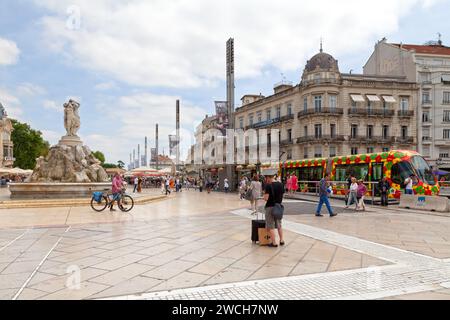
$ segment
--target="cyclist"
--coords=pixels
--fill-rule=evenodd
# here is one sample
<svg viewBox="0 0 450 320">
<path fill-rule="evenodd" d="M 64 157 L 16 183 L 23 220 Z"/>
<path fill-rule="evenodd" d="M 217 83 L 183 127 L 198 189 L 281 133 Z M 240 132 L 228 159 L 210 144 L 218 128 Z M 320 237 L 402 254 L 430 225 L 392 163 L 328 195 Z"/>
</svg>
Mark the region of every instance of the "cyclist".
<svg viewBox="0 0 450 320">
<path fill-rule="evenodd" d="M 119 173 L 115 173 L 114 177 L 112 181 L 112 188 L 113 198 L 110 207 L 110 211 L 115 211 L 117 210 L 113 209 L 114 202 L 117 201 L 119 207 L 121 205 L 120 200 L 121 202 L 121 197 L 123 185 L 123 182 L 121 177 Z"/>
</svg>

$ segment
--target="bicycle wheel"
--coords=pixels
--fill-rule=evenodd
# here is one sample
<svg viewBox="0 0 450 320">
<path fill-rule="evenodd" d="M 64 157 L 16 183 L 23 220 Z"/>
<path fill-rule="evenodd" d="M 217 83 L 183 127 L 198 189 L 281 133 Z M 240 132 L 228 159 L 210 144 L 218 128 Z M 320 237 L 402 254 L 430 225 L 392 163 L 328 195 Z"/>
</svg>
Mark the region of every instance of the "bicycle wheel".
<svg viewBox="0 0 450 320">
<path fill-rule="evenodd" d="M 105 210 L 108 205 L 108 200 L 106 196 L 102 196 L 100 200 L 101 201 L 96 201 L 93 196 L 91 200 L 91 206 L 94 211 L 100 212 Z"/>
<path fill-rule="evenodd" d="M 132 197 L 128 195 L 123 195 L 121 199 L 121 205 L 118 207 L 124 212 L 128 212 L 132 210 L 134 206 L 134 201 Z"/>
</svg>

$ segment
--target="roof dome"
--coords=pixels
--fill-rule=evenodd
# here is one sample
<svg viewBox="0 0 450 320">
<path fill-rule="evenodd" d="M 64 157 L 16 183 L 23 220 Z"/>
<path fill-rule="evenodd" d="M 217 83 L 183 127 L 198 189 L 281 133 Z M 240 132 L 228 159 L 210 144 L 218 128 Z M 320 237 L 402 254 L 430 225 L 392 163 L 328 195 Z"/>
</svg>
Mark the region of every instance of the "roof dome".
<svg viewBox="0 0 450 320">
<path fill-rule="evenodd" d="M 305 68 L 305 72 L 312 72 L 317 70 L 315 69 L 318 69 L 324 71 L 339 71 L 338 64 L 337 60 L 336 60 L 329 54 L 325 53 L 321 51 L 321 52 L 312 57 L 307 63 Z"/>
</svg>

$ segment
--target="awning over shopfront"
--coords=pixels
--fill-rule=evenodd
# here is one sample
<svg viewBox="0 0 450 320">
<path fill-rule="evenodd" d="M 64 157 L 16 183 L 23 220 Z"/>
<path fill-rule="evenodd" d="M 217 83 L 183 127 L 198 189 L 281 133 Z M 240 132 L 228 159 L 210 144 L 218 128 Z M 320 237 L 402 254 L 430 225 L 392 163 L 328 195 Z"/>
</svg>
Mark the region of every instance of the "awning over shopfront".
<svg viewBox="0 0 450 320">
<path fill-rule="evenodd" d="M 355 94 L 351 94 L 350 96 L 353 101 L 356 102 L 364 102 L 365 100 L 363 96 L 361 95 Z"/>
<path fill-rule="evenodd" d="M 375 95 L 366 95 L 366 97 L 367 97 L 369 101 L 374 102 L 378 102 L 382 100 L 377 96 Z"/>
<path fill-rule="evenodd" d="M 385 102 L 391 103 L 395 103 L 396 101 L 394 97 L 392 96 L 387 95 L 383 95 L 382 97 Z"/>
</svg>

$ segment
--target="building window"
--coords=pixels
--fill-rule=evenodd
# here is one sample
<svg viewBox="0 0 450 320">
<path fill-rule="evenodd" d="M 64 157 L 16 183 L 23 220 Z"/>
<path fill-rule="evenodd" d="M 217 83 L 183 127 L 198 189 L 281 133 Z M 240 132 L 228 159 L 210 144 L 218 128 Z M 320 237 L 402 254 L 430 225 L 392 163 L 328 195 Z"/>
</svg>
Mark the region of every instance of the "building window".
<svg viewBox="0 0 450 320">
<path fill-rule="evenodd" d="M 331 111 L 335 111 L 337 107 L 337 96 L 335 95 L 330 95 L 329 98 L 329 107 Z"/>
<path fill-rule="evenodd" d="M 450 92 L 443 92 L 443 104 L 450 104 Z"/>
<path fill-rule="evenodd" d="M 352 147 L 351 150 L 351 154 L 353 155 L 357 155 L 358 153 L 358 148 L 356 147 Z"/>
<path fill-rule="evenodd" d="M 258 123 L 262 122 L 262 112 L 259 112 L 258 111 L 257 116 Z"/>
<path fill-rule="evenodd" d="M 277 106 L 276 109 L 276 118 L 279 119 L 281 118 L 281 106 Z"/>
<path fill-rule="evenodd" d="M 304 157 L 306 160 L 309 156 L 308 155 L 308 147 L 304 147 Z"/>
<path fill-rule="evenodd" d="M 450 122 L 450 110 L 444 110 L 443 113 L 443 122 Z"/>
<path fill-rule="evenodd" d="M 402 139 L 406 139 L 408 135 L 408 127 L 406 126 L 402 126 L 401 129 L 401 135 Z"/>
<path fill-rule="evenodd" d="M 383 147 L 382 150 L 382 152 L 389 152 L 389 148 L 387 147 Z"/>
<path fill-rule="evenodd" d="M 251 127 L 254 123 L 254 117 L 252 113 L 250 116 L 249 114 L 249 124 Z"/>
<path fill-rule="evenodd" d="M 304 126 L 304 137 L 307 137 L 308 135 L 308 126 Z"/>
<path fill-rule="evenodd" d="M 357 136 L 358 126 L 356 125 L 352 125 L 351 128 L 351 138 L 356 138 Z"/>
<path fill-rule="evenodd" d="M 352 99 L 351 106 L 351 110 L 354 112 L 356 112 L 357 108 L 357 102 L 353 100 Z"/>
<path fill-rule="evenodd" d="M 271 110 L 269 109 L 267 110 L 266 111 L 266 120 L 269 121 L 271 120 Z"/>
<path fill-rule="evenodd" d="M 427 90 L 428 91 L 423 91 L 422 94 L 422 103 L 431 103 L 430 94 L 431 93 Z"/>
<path fill-rule="evenodd" d="M 322 138 L 322 125 L 320 124 L 316 124 L 315 127 L 315 138 L 318 139 L 318 138 Z"/>
<path fill-rule="evenodd" d="M 314 156 L 315 158 L 319 158 L 322 157 L 322 146 L 318 145 L 320 146 L 315 146 L 315 151 Z"/>
<path fill-rule="evenodd" d="M 367 153 L 374 153 L 374 147 L 368 147 L 367 149 Z"/>
<path fill-rule="evenodd" d="M 287 106 L 287 114 L 288 116 L 292 115 L 292 106 L 293 105 L 289 104 Z"/>
<path fill-rule="evenodd" d="M 439 153 L 439 158 L 442 158 L 440 159 L 445 158 L 449 158 L 449 153 Z"/>
<path fill-rule="evenodd" d="M 407 111 L 409 108 L 409 98 L 407 97 L 403 97 L 402 96 L 400 105 L 401 111 Z"/>
<path fill-rule="evenodd" d="M 334 146 L 330 146 L 329 149 L 329 156 L 331 157 L 335 157 L 336 155 L 336 147 Z"/>
<path fill-rule="evenodd" d="M 373 134 L 373 125 L 368 125 L 367 128 L 367 138 L 372 138 Z"/>
<path fill-rule="evenodd" d="M 314 96 L 314 102 L 315 112 L 321 112 L 322 104 L 322 96 Z"/>
<path fill-rule="evenodd" d="M 424 73 L 422 72 L 419 74 L 420 80 L 422 83 L 426 83 L 431 81 L 431 74 L 429 73 Z"/>
<path fill-rule="evenodd" d="M 373 108 L 372 103 L 369 99 L 367 102 L 367 110 L 370 115 Z"/>
<path fill-rule="evenodd" d="M 429 112 L 423 112 L 422 115 L 422 122 L 426 123 L 430 121 L 429 114 Z"/>
<path fill-rule="evenodd" d="M 290 149 L 288 150 L 287 151 L 287 160 L 291 160 L 292 158 L 292 150 Z"/>
<path fill-rule="evenodd" d="M 447 139 L 446 140 L 450 139 L 450 129 L 444 129 L 443 132 L 443 139 Z"/>
<path fill-rule="evenodd" d="M 307 97 L 304 97 L 303 102 L 303 106 L 304 112 L 306 112 L 308 108 L 308 101 Z"/>
<path fill-rule="evenodd" d="M 289 142 L 292 142 L 292 129 L 288 129 L 287 132 L 287 138 Z"/>
<path fill-rule="evenodd" d="M 330 124 L 330 134 L 331 138 L 335 138 L 336 136 L 336 124 Z"/>
<path fill-rule="evenodd" d="M 242 130 L 244 127 L 244 119 L 245 118 L 241 117 L 239 119 L 239 125 Z"/>
<path fill-rule="evenodd" d="M 383 139 L 387 139 L 389 135 L 389 126 L 385 125 L 383 125 L 382 134 Z"/>
</svg>

